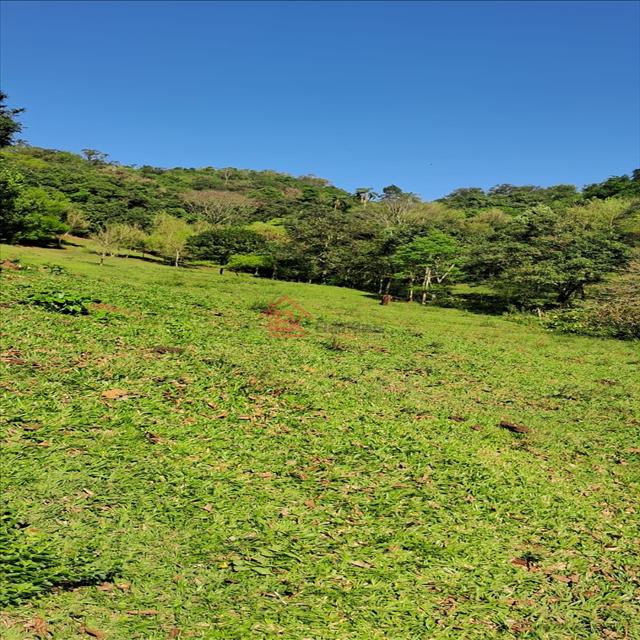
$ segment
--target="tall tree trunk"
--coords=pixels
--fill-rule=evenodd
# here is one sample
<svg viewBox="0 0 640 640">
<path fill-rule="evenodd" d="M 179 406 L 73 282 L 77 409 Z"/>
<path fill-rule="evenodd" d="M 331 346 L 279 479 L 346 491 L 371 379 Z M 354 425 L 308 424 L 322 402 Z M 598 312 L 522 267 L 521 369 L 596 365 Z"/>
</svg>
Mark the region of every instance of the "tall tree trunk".
<svg viewBox="0 0 640 640">
<path fill-rule="evenodd" d="M 102 251 L 100 255 L 100 265 L 101 267 L 104 263 L 104 260 L 106 256 L 106 251 Z"/>
<path fill-rule="evenodd" d="M 177 267 L 179 266 L 180 251 L 178 250 L 176 250 L 176 252 L 174 266 Z"/>
<path fill-rule="evenodd" d="M 425 305 L 427 298 L 427 293 L 431 283 L 431 278 L 432 276 L 430 268 L 425 268 L 425 271 L 422 286 L 422 293 L 421 304 Z"/>
<path fill-rule="evenodd" d="M 415 279 L 413 275 L 411 275 L 409 283 L 409 291 L 408 302 L 413 302 L 414 298 L 414 283 Z"/>
</svg>

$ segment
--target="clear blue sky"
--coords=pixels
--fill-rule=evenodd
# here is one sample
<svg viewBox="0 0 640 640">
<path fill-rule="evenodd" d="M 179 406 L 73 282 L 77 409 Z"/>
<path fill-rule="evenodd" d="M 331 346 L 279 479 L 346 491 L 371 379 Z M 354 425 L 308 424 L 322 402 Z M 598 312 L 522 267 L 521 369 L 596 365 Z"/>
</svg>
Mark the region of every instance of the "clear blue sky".
<svg viewBox="0 0 640 640">
<path fill-rule="evenodd" d="M 590 183 L 615 174 L 627 173 L 640 164 L 640 2 L 64 2 L 6 2 L 2 3 L 1 85 L 13 105 L 26 107 L 24 137 L 34 145 L 77 151 L 86 147 L 100 149 L 122 163 L 164 166 L 232 166 L 319 175 L 347 189 L 366 185 L 378 189 L 393 182 L 430 200 L 461 186 L 487 186 L 507 182 L 518 184 Z"/>
</svg>

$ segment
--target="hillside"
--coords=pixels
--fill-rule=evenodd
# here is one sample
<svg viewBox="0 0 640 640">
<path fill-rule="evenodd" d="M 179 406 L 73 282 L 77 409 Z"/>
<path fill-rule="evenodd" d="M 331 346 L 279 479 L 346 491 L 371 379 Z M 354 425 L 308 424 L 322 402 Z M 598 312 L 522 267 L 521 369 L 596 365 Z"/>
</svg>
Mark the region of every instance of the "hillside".
<svg viewBox="0 0 640 640">
<path fill-rule="evenodd" d="M 10 143 L 0 154 L 0 241 L 23 245 L 61 246 L 70 234 L 88 237 L 100 245 L 101 256 L 141 252 L 180 266 L 198 261 L 280 280 L 343 286 L 426 304 L 500 313 L 510 310 L 552 314 L 548 318 L 553 328 L 581 334 L 628 339 L 640 338 L 640 290 L 634 284 L 640 263 L 640 170 L 587 186 L 581 193 L 574 185 L 537 186 L 501 184 L 490 189 L 462 188 L 435 202 L 427 202 L 395 185 L 386 185 L 380 194 L 362 186 L 350 194 L 315 176 L 295 177 L 275 172 L 206 167 L 199 169 L 122 166 L 95 150 L 85 149 L 82 155 Z"/>
<path fill-rule="evenodd" d="M 0 151 L 0 160 L 22 175 L 27 185 L 46 189 L 50 193 L 60 194 L 87 217 L 93 228 L 110 223 L 136 224 L 145 228 L 152 224 L 154 216 L 161 212 L 194 220 L 200 213 L 189 207 L 183 196 L 231 193 L 245 198 L 250 220 L 266 220 L 280 216 L 304 202 L 311 201 L 333 205 L 337 198 L 348 198 L 349 194 L 333 186 L 326 180 L 313 176 L 296 177 L 273 171 L 258 171 L 234 168 L 170 168 L 125 166 L 108 160 L 106 155 L 94 150 L 86 150 L 83 156 L 69 152 L 29 146 L 13 146 Z"/>
<path fill-rule="evenodd" d="M 62 250 L 2 245 L 2 258 L 23 265 L 1 271 L 3 434 L 3 546 L 8 569 L 1 587 L 0 629 L 7 640 L 38 637 L 128 639 L 203 638 L 369 639 L 462 638 L 640 638 L 638 533 L 637 528 L 640 407 L 636 393 L 640 358 L 636 343 L 555 334 L 503 318 L 404 303 L 381 306 L 375 297 L 352 289 L 269 280 L 202 267 L 176 269 L 150 260 L 111 258 L 101 267 L 91 247 L 76 241 Z M 299 304 L 303 335 L 285 338 L 265 309 L 283 295 Z M 91 299 L 88 315 L 66 315 L 45 309 L 46 293 Z"/>
</svg>

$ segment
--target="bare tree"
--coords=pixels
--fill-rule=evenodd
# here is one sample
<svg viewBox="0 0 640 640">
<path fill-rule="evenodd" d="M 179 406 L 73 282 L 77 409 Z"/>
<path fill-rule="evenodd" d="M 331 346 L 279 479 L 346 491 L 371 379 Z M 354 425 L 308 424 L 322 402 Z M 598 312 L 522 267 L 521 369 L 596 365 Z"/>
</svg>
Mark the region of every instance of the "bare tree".
<svg viewBox="0 0 640 640">
<path fill-rule="evenodd" d="M 72 208 L 66 215 L 66 222 L 69 228 L 64 235 L 65 237 L 72 234 L 79 235 L 83 235 L 87 233 L 91 225 L 82 212 Z"/>
<path fill-rule="evenodd" d="M 118 247 L 119 233 L 113 224 L 99 230 L 91 236 L 91 239 L 98 244 L 100 251 L 100 265 L 102 266 L 107 255 L 112 255 L 116 252 Z"/>
<path fill-rule="evenodd" d="M 398 187 L 393 185 L 384 188 L 381 198 L 381 206 L 379 210 L 382 215 L 382 221 L 388 225 L 392 226 L 400 224 L 406 221 L 407 215 L 419 205 L 420 199 L 416 194 L 404 192 Z"/>
<path fill-rule="evenodd" d="M 246 196 L 235 192 L 212 190 L 186 192 L 182 197 L 188 210 L 211 224 L 225 224 L 245 221 L 249 214 L 256 209 L 256 203 Z"/>
</svg>

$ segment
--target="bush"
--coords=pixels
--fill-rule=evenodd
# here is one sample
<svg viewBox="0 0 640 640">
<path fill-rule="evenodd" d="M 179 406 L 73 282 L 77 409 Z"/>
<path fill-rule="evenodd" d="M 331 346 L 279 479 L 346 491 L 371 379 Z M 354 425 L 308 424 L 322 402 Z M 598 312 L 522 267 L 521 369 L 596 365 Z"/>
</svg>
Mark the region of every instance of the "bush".
<svg viewBox="0 0 640 640">
<path fill-rule="evenodd" d="M 47 310 L 69 315 L 87 315 L 89 312 L 86 303 L 90 302 L 90 298 L 83 297 L 63 292 L 37 292 L 28 296 L 24 302 L 26 304 L 42 307 Z"/>
<path fill-rule="evenodd" d="M 191 251 L 197 258 L 209 260 L 221 264 L 226 264 L 230 257 L 234 254 L 244 255 L 257 253 L 265 247 L 266 241 L 260 234 L 240 227 L 221 227 L 196 235 L 189 240 L 189 247 Z"/>
<path fill-rule="evenodd" d="M 267 269 L 272 268 L 272 262 L 268 256 L 266 256 L 255 254 L 235 254 L 230 256 L 226 266 L 231 270 L 252 273 L 259 275 L 261 269 Z"/>
<path fill-rule="evenodd" d="M 564 332 L 631 340 L 640 338 L 640 260 L 633 261 L 627 271 L 606 285 L 600 287 L 594 291 L 592 299 L 577 307 L 546 315 L 544 322 L 548 328 Z"/>
<path fill-rule="evenodd" d="M 49 274 L 54 275 L 69 275 L 68 269 L 64 266 L 53 263 L 47 263 L 42 265 L 42 268 L 49 272 Z"/>
</svg>

